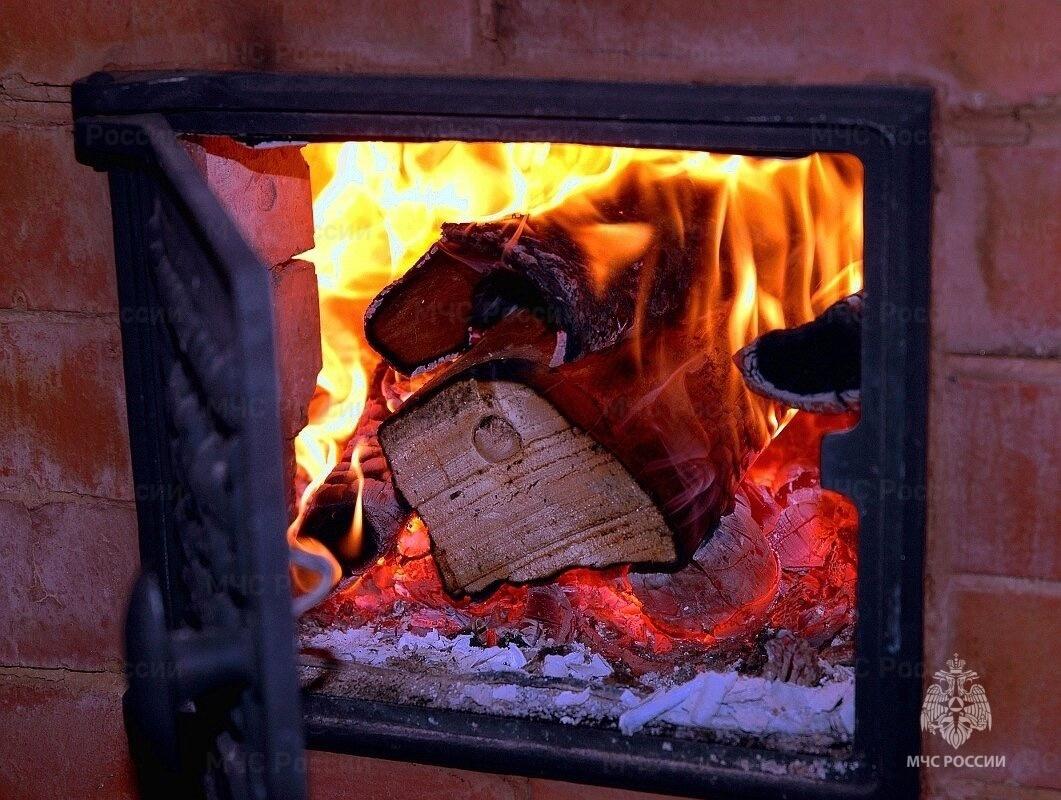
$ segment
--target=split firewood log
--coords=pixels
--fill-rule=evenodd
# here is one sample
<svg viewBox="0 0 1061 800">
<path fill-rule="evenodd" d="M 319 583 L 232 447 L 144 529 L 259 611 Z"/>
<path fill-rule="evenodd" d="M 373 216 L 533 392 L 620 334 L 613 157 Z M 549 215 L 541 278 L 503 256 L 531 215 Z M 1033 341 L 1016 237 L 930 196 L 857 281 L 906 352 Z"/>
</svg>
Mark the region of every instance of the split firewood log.
<svg viewBox="0 0 1061 800">
<path fill-rule="evenodd" d="M 556 357 L 557 336 L 536 317 L 523 311 L 510 315 L 489 331 L 453 366 L 421 388 L 378 433 L 400 493 L 427 524 L 443 584 L 451 594 L 481 592 L 501 580 L 528 581 L 551 575 L 570 566 L 602 566 L 619 562 L 672 563 L 677 557 L 672 533 L 652 501 L 616 457 L 568 419 L 525 382 L 541 374 Z"/>
<path fill-rule="evenodd" d="M 819 413 L 841 413 L 858 409 L 860 405 L 861 367 L 861 341 L 863 298 L 860 293 L 836 302 L 814 320 L 793 328 L 773 330 L 759 337 L 738 352 L 734 358 L 747 384 L 754 392 L 794 408 Z"/>
<path fill-rule="evenodd" d="M 368 309 L 365 320 L 366 337 L 375 350 L 399 370 L 408 373 L 467 349 L 470 330 L 486 328 L 516 308 L 529 309 L 564 333 L 564 361 L 609 345 L 632 323 L 636 298 L 637 269 L 625 272 L 625 279 L 598 295 L 586 265 L 570 239 L 560 231 L 549 230 L 540 236 L 527 218 L 514 218 L 497 223 L 443 225 L 442 238 L 403 276 L 381 292 Z"/>
</svg>

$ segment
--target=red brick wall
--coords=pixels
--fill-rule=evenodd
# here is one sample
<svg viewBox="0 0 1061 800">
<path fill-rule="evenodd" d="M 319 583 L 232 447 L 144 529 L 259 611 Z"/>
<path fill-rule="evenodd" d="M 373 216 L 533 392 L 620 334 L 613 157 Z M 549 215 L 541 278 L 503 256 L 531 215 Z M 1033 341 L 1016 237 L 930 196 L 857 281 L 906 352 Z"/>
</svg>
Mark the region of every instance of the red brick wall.
<svg viewBox="0 0 1061 800">
<path fill-rule="evenodd" d="M 137 558 L 125 418 L 106 180 L 74 162 L 68 103 L 70 81 L 97 69 L 182 67 L 553 76 L 580 78 L 774 83 L 865 82 L 932 86 L 938 95 L 933 255 L 930 511 L 926 592 L 927 672 L 935 671 L 955 648 L 981 673 L 995 711 L 993 729 L 967 744 L 968 752 L 1007 754 L 1006 770 L 926 770 L 926 796 L 941 798 L 1054 798 L 1061 787 L 1055 678 L 1061 565 L 1058 552 L 1059 330 L 1059 108 L 1061 7 L 1054 0 L 996 3 L 898 0 L 869 7 L 823 0 L 802 3 L 600 2 L 550 3 L 539 0 L 448 0 L 436 3 L 325 0 L 311 12 L 302 4 L 100 2 L 85 4 L 7 0 L 0 29 L 0 237 L 8 257 L 0 275 L 0 554 L 5 573 L 0 588 L 0 797 L 128 797 L 130 790 L 118 712 L 119 619 Z M 557 784 L 317 754 L 311 759 L 315 797 L 346 796 L 353 786 L 379 787 L 368 797 L 411 786 L 457 798 L 557 798 L 614 795 Z M 83 746 L 81 732 L 102 743 L 98 754 Z"/>
</svg>

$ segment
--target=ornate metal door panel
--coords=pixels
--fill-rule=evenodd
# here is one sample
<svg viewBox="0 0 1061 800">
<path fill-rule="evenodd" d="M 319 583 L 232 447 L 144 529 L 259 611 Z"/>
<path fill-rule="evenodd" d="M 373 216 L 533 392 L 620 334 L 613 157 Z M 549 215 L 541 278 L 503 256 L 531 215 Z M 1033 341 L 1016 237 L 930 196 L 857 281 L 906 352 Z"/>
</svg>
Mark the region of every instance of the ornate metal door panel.
<svg viewBox="0 0 1061 800">
<path fill-rule="evenodd" d="M 237 231 L 162 117 L 79 119 L 77 141 L 81 160 L 110 170 L 130 424 L 143 562 L 127 618 L 127 726 L 145 796 L 296 800 L 304 794 L 303 749 L 288 568 L 271 302 L 267 271 Z"/>
</svg>

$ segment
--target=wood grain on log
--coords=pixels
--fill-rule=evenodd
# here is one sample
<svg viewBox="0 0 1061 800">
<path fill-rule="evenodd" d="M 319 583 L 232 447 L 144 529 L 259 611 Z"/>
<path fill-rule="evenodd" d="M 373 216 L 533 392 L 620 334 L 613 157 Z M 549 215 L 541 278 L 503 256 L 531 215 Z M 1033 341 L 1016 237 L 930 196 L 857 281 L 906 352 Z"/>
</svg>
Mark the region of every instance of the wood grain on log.
<svg viewBox="0 0 1061 800">
<path fill-rule="evenodd" d="M 502 580 L 521 582 L 542 578 L 572 566 L 603 566 L 619 562 L 671 563 L 676 557 L 672 534 L 656 507 L 619 462 L 584 432 L 576 428 L 539 395 L 525 385 L 509 381 L 468 378 L 449 385 L 425 402 L 381 429 L 380 436 L 402 495 L 414 506 L 430 530 L 435 557 L 448 592 L 479 592 Z"/>
<path fill-rule="evenodd" d="M 366 338 L 375 351 L 396 369 L 406 374 L 465 349 L 468 345 L 472 306 L 481 274 L 473 267 L 450 255 L 439 245 L 434 245 L 403 277 L 386 287 L 371 303 L 365 314 Z"/>
</svg>

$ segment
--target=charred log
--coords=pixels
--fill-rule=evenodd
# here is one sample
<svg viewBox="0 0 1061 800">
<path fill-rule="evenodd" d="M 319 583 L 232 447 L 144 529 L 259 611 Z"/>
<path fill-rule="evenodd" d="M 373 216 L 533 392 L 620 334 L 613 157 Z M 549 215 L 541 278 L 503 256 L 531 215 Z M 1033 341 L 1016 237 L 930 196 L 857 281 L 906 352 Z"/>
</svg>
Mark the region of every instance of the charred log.
<svg viewBox="0 0 1061 800">
<path fill-rule="evenodd" d="M 611 346 L 636 326 L 639 311 L 660 322 L 683 310 L 698 264 L 698 236 L 689 234 L 681 244 L 652 241 L 641 254 L 605 276 L 598 274 L 586 252 L 558 225 L 545 216 L 540 218 L 517 217 L 494 223 L 443 225 L 441 239 L 403 276 L 382 291 L 366 312 L 365 327 L 367 340 L 393 367 L 407 374 L 465 350 L 469 343 L 469 331 L 485 329 L 517 308 L 535 314 L 552 329 L 563 334 L 564 360 L 572 360 Z"/>
<path fill-rule="evenodd" d="M 734 358 L 749 388 L 756 393 L 795 408 L 818 413 L 839 413 L 858 409 L 860 402 L 861 370 L 861 336 L 863 299 L 860 293 L 836 302 L 814 320 L 798 327 L 770 331 L 739 351 Z"/>
<path fill-rule="evenodd" d="M 763 674 L 765 679 L 788 682 L 803 686 L 816 686 L 825 674 L 817 651 L 810 643 L 787 630 L 781 630 L 764 644 L 767 661 Z"/>
<path fill-rule="evenodd" d="M 326 546 L 344 568 L 360 565 L 391 549 L 410 510 L 396 495 L 390 470 L 377 438 L 378 429 L 389 414 L 383 392 L 383 377 L 388 367 L 380 365 L 373 375 L 365 408 L 354 435 L 345 448 L 340 461 L 310 499 L 306 513 L 298 534 L 316 539 Z M 361 500 L 361 539 L 352 536 L 359 495 Z"/>
</svg>

